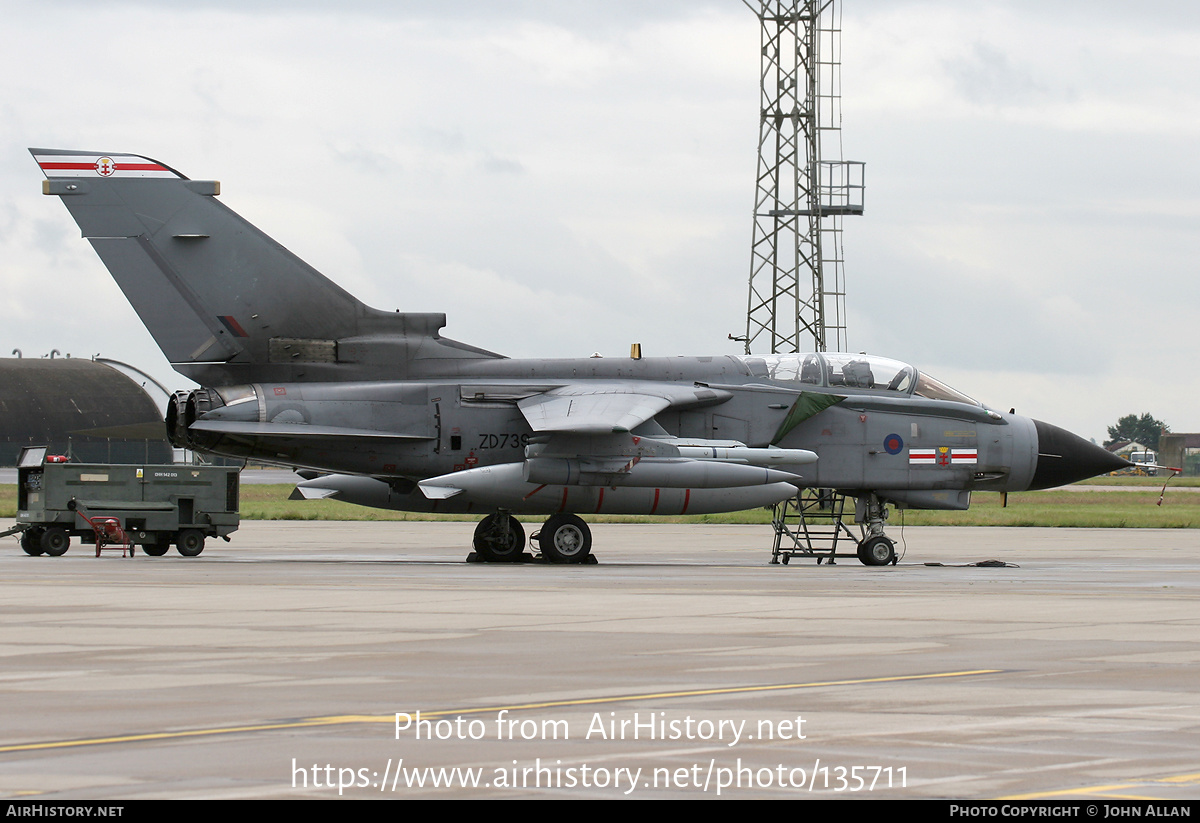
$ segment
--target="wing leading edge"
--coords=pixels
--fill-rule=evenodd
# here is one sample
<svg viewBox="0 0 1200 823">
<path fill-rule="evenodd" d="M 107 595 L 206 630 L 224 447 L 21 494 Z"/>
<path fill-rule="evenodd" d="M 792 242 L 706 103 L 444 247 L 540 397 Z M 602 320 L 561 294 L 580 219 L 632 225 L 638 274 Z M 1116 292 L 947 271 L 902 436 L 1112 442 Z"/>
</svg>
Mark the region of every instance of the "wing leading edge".
<svg viewBox="0 0 1200 823">
<path fill-rule="evenodd" d="M 727 391 L 700 386 L 636 381 L 625 383 L 603 383 L 591 381 L 568 384 L 519 401 L 517 405 L 534 432 L 596 435 L 630 432 L 668 408 L 716 405 L 729 400 L 733 395 Z"/>
</svg>

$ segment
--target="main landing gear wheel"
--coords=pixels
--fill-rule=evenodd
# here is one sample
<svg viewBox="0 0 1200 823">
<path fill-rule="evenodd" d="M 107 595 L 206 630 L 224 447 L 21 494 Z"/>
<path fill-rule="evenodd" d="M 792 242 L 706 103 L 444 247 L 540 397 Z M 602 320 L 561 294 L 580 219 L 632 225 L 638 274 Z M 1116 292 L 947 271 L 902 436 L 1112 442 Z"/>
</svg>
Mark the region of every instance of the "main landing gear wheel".
<svg viewBox="0 0 1200 823">
<path fill-rule="evenodd" d="M 857 553 L 859 559 L 864 565 L 873 566 L 883 566 L 895 563 L 896 557 L 893 542 L 887 537 L 883 535 L 876 535 L 865 540 L 860 544 Z"/>
<path fill-rule="evenodd" d="M 50 527 L 43 532 L 40 539 L 40 547 L 45 554 L 56 557 L 65 554 L 69 547 L 70 542 L 70 538 L 66 530 L 60 527 Z"/>
<path fill-rule="evenodd" d="M 512 516 L 501 512 L 486 516 L 476 527 L 473 540 L 473 545 L 476 552 L 485 562 L 514 562 L 520 558 L 525 546 L 525 534 L 522 525 Z"/>
<path fill-rule="evenodd" d="M 592 541 L 590 529 L 581 518 L 572 514 L 557 514 L 548 519 L 539 532 L 538 539 L 542 554 L 552 562 L 565 563 L 581 563 L 590 555 Z"/>
<path fill-rule="evenodd" d="M 176 544 L 179 554 L 186 557 L 195 557 L 202 553 L 205 545 L 205 537 L 201 531 L 194 529 L 185 529 L 179 533 Z"/>
<path fill-rule="evenodd" d="M 38 530 L 30 529 L 21 534 L 20 541 L 21 547 L 26 554 L 32 556 L 39 556 L 44 553 L 40 543 L 40 534 Z"/>
</svg>

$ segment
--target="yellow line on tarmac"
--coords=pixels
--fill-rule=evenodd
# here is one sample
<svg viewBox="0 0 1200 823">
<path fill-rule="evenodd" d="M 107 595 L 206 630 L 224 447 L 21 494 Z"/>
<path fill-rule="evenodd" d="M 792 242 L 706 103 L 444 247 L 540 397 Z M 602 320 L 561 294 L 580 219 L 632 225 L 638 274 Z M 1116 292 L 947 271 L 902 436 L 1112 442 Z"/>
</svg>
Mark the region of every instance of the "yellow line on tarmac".
<svg viewBox="0 0 1200 823">
<path fill-rule="evenodd" d="M 617 703 L 658 699 L 671 699 L 728 694 L 737 694 L 806 689 L 834 686 L 867 685 L 965 677 L 999 673 L 1003 670 L 985 669 L 913 675 L 720 688 L 648 693 L 507 705 L 493 707 L 421 711 L 422 717 L 439 717 L 537 709 Z M 250 725 L 138 734 L 0 746 L 0 753 L 27 752 L 101 745 L 191 738 L 253 732 L 362 723 L 395 723 L 395 714 L 383 715 L 338 715 Z"/>
<path fill-rule="evenodd" d="M 1172 783 L 1179 783 L 1200 782 L 1200 773 L 1190 773 L 1192 774 L 1181 775 L 1173 777 L 1163 778 L 1158 779 L 1156 782 Z"/>
<path fill-rule="evenodd" d="M 1154 797 L 1138 794 L 1130 794 L 1129 791 L 1135 789 L 1146 790 L 1162 785 L 1175 785 L 1191 783 L 1200 783 L 1200 772 L 1160 778 L 1149 778 L 1141 780 L 1134 780 L 1113 784 L 1108 784 L 1055 791 L 1048 791 L 1009 796 L 998 798 L 1004 800 L 1031 800 L 1077 796 L 1090 796 L 1111 799 L 1163 801 L 1162 797 Z"/>
<path fill-rule="evenodd" d="M 466 709 L 421 711 L 422 717 L 437 717 L 491 713 L 504 710 L 511 711 L 592 705 L 658 699 L 675 699 L 689 697 L 805 689 L 832 686 L 859 685 L 913 681 L 999 673 L 1003 670 L 970 670 L 916 675 L 868 678 L 757 686 L 731 687 L 670 692 L 647 693 L 623 696 L 611 696 Z M 312 720 L 333 720 L 342 719 L 346 722 L 394 722 L 394 716 L 351 715 L 342 717 L 314 718 Z"/>
<path fill-rule="evenodd" d="M 0 753 L 44 750 L 110 744 L 186 738 L 259 731 L 331 725 L 346 721 L 314 718 L 288 722 L 267 723 L 255 725 L 224 727 L 168 732 L 148 733 L 118 736 L 0 746 Z"/>
</svg>

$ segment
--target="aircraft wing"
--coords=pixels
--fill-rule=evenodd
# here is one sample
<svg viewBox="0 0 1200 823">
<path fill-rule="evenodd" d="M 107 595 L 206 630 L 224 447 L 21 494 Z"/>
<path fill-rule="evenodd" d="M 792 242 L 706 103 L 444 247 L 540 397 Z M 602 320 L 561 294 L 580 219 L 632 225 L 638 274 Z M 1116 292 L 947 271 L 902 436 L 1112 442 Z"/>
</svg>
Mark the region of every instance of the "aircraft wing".
<svg viewBox="0 0 1200 823">
<path fill-rule="evenodd" d="M 632 382 L 626 383 L 608 383 L 586 382 L 568 384 L 519 401 L 517 405 L 533 430 L 540 433 L 606 434 L 629 432 L 667 408 L 712 405 L 724 402 L 733 396 L 728 392 L 703 386 L 657 383 Z"/>
</svg>

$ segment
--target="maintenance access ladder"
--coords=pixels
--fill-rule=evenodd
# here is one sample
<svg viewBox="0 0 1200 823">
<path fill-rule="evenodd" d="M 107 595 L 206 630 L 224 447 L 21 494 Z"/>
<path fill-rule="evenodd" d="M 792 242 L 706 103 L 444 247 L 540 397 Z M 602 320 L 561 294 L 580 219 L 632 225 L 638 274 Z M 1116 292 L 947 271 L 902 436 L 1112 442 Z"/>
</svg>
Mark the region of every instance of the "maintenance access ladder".
<svg viewBox="0 0 1200 823">
<path fill-rule="evenodd" d="M 835 563 L 835 557 L 856 557 L 860 539 L 844 520 L 846 497 L 827 489 L 804 489 L 800 494 L 774 506 L 772 525 L 775 531 L 771 563 L 787 565 L 792 557 L 815 557 L 819 566 L 822 562 Z M 838 553 L 839 546 L 844 549 L 843 553 Z"/>
</svg>

